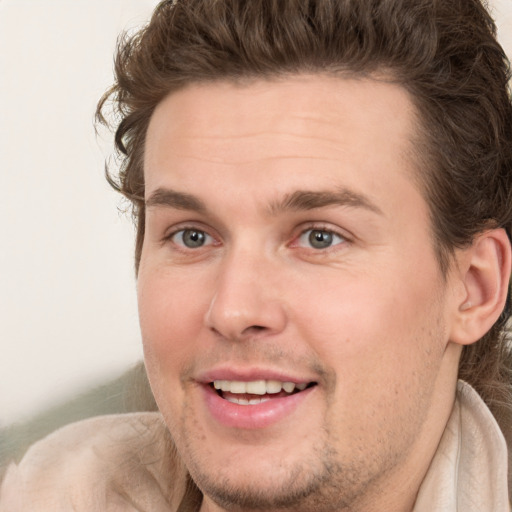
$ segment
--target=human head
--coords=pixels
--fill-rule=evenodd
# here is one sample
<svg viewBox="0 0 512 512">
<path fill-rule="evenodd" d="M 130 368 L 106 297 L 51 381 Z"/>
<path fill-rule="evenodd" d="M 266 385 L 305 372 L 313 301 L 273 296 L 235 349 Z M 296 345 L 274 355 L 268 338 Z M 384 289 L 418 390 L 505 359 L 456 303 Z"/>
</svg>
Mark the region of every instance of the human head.
<svg viewBox="0 0 512 512">
<path fill-rule="evenodd" d="M 116 62 L 116 83 L 99 104 L 98 116 L 110 97 L 120 120 L 116 133 L 116 145 L 122 157 L 118 182 L 110 176 L 110 182 L 132 201 L 137 233 L 135 260 L 138 269 L 144 234 L 144 190 L 143 159 L 146 130 L 155 107 L 169 94 L 191 84 L 222 80 L 238 82 L 254 78 L 277 77 L 301 72 L 337 74 L 342 73 L 362 77 L 378 73 L 410 92 L 418 112 L 418 135 L 416 157 L 420 163 L 417 177 L 431 210 L 433 239 L 441 268 L 446 273 L 454 249 L 468 245 L 478 233 L 490 227 L 504 227 L 510 238 L 512 227 L 512 112 L 507 86 L 509 71 L 503 51 L 495 39 L 495 25 L 479 0 L 452 1 L 436 0 L 335 0 L 300 1 L 255 0 L 250 2 L 197 0 L 161 2 L 146 29 L 120 41 Z M 480 342 L 464 348 L 459 373 L 482 394 L 499 419 L 508 412 L 499 404 L 510 403 L 510 353 L 502 332 L 510 312 L 509 306 L 488 334 Z"/>
<path fill-rule="evenodd" d="M 475 341 L 496 319 L 503 306 L 510 262 L 508 240 L 502 229 L 485 231 L 469 248 L 457 250 L 449 273 L 442 275 L 432 241 L 428 207 L 414 179 L 414 160 L 410 155 L 415 122 L 413 104 L 404 88 L 375 79 L 306 74 L 234 84 L 223 81 L 188 86 L 166 97 L 156 108 L 147 131 L 144 161 L 146 192 L 146 229 L 138 277 L 139 316 L 146 368 L 154 395 L 181 460 L 204 495 L 205 511 L 215 502 L 226 510 L 374 510 L 375 503 L 388 510 L 409 510 L 452 410 L 461 344 Z"/>
</svg>

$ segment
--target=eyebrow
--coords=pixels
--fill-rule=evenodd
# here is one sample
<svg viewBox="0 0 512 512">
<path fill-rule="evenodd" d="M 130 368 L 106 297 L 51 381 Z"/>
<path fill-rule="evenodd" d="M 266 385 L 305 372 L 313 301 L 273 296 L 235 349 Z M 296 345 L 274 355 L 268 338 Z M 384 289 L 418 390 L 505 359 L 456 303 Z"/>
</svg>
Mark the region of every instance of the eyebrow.
<svg viewBox="0 0 512 512">
<path fill-rule="evenodd" d="M 341 188 L 333 191 L 313 191 L 301 190 L 285 195 L 283 199 L 273 203 L 269 206 L 271 214 L 275 215 L 283 211 L 294 211 L 309 210 L 331 206 L 345 206 L 361 208 L 383 216 L 382 210 L 366 196 L 362 194 L 346 188 Z"/>
<path fill-rule="evenodd" d="M 160 188 L 152 193 L 146 200 L 145 203 L 146 208 L 160 206 L 184 210 L 196 211 L 200 213 L 206 213 L 207 209 L 204 203 L 199 199 L 193 195 L 168 189 Z"/>
<path fill-rule="evenodd" d="M 317 191 L 299 190 L 286 195 L 281 199 L 270 204 L 268 210 L 270 215 L 274 216 L 287 211 L 300 211 L 309 210 L 331 206 L 347 206 L 361 208 L 383 216 L 382 210 L 365 195 L 346 188 L 341 188 L 334 191 Z M 165 188 L 158 188 L 145 200 L 145 206 L 149 208 L 158 206 L 199 212 L 203 214 L 207 213 L 207 207 L 200 199 L 193 195 Z"/>
</svg>

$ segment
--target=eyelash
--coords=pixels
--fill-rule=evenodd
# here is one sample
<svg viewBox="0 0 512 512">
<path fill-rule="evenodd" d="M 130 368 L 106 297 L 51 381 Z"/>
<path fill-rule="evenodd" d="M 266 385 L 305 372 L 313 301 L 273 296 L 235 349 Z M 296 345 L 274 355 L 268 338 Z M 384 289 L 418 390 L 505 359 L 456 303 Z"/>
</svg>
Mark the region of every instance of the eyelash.
<svg viewBox="0 0 512 512">
<path fill-rule="evenodd" d="M 297 240 L 296 245 L 299 246 L 300 242 L 307 239 L 307 243 L 309 244 L 309 248 L 320 251 L 321 250 L 327 250 L 339 245 L 347 241 L 346 237 L 339 234 L 334 231 L 322 228 L 310 228 L 301 232 Z M 313 247 L 314 240 L 321 244 L 325 239 L 328 245 L 325 247 Z M 341 241 L 337 242 L 336 243 L 335 238 L 337 238 Z M 317 235 L 316 240 L 314 237 L 315 232 Z M 292 244 L 293 247 L 296 244 Z"/>
<path fill-rule="evenodd" d="M 289 245 L 291 247 L 295 247 L 299 249 L 308 250 L 312 251 L 317 254 L 323 254 L 342 249 L 338 246 L 344 246 L 351 243 L 352 240 L 350 236 L 340 230 L 331 228 L 331 227 L 321 223 L 314 223 L 309 225 L 301 227 L 298 235 L 294 237 L 292 241 Z M 323 248 L 315 248 L 310 245 L 307 248 L 300 245 L 301 240 L 309 233 L 315 232 L 315 231 L 333 236 L 339 238 L 340 241 Z"/>
<path fill-rule="evenodd" d="M 188 231 L 192 232 L 201 233 L 207 237 L 214 241 L 214 243 L 209 245 L 219 245 L 215 244 L 215 237 L 209 234 L 207 230 L 196 226 L 183 226 L 174 230 L 163 238 L 162 242 L 164 243 L 171 242 L 181 250 L 185 251 L 190 250 L 195 250 L 195 248 L 187 247 L 184 245 L 177 243 L 174 238 L 181 233 L 185 234 L 184 233 Z M 205 247 L 202 245 L 197 248 Z"/>
<path fill-rule="evenodd" d="M 298 235 L 293 237 L 292 241 L 287 245 L 290 247 L 297 247 L 298 249 L 311 250 L 316 253 L 325 253 L 335 249 L 340 245 L 346 245 L 352 241 L 348 236 L 321 224 L 313 224 L 301 229 Z M 194 251 L 203 247 L 213 245 L 219 245 L 215 237 L 209 234 L 207 230 L 197 226 L 190 225 L 180 227 L 174 230 L 163 238 L 162 243 L 172 242 L 180 251 Z M 307 235 L 316 231 L 340 239 L 340 241 L 322 248 L 306 247 L 301 246 L 300 241 Z M 183 244 L 178 243 L 173 239 L 182 232 L 182 235 L 188 231 L 200 233 L 211 240 L 207 245 L 203 244 L 196 247 L 188 247 Z"/>
</svg>

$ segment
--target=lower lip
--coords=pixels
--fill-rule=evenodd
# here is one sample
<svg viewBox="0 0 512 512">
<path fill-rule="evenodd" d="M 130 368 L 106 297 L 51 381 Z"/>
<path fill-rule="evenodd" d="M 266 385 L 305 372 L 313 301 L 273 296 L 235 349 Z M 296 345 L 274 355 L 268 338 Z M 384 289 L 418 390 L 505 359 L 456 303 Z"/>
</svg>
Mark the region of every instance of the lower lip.
<svg viewBox="0 0 512 512">
<path fill-rule="evenodd" d="M 277 423 L 293 413 L 308 397 L 315 390 L 316 385 L 303 391 L 285 397 L 273 398 L 261 403 L 252 405 L 241 405 L 230 402 L 220 397 L 216 391 L 209 385 L 202 385 L 204 398 L 209 412 L 214 419 L 221 424 L 227 427 L 242 429 L 262 429 L 268 427 Z"/>
</svg>

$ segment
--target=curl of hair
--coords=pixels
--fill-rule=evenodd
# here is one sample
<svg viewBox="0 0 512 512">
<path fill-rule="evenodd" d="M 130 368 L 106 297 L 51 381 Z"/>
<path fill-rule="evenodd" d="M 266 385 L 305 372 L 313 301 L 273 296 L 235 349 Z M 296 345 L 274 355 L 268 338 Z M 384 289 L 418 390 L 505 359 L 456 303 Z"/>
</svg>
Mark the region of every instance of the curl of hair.
<svg viewBox="0 0 512 512">
<path fill-rule="evenodd" d="M 118 118 L 115 140 L 121 163 L 117 178 L 107 174 L 110 183 L 132 201 L 137 231 L 135 264 L 138 269 L 144 234 L 144 185 L 143 164 L 145 135 L 154 108 L 165 96 L 191 83 L 225 80 L 240 82 L 256 79 L 273 79 L 296 73 L 351 74 L 357 76 L 384 76 L 408 90 L 417 110 L 416 176 L 430 208 L 434 243 L 441 268 L 446 274 L 454 250 L 469 245 L 477 234 L 490 227 L 503 227 L 510 238 L 512 231 L 512 108 L 508 86 L 509 66 L 501 46 L 497 43 L 495 23 L 479 0 L 177 0 L 160 2 L 147 26 L 137 33 L 120 39 L 115 64 L 116 82 L 99 102 L 96 119 L 106 122 L 102 112 L 110 102 Z M 506 309 L 494 327 L 478 343 L 464 348 L 458 375 L 475 387 L 493 412 L 510 444 L 512 440 L 512 350 L 505 326 L 510 314 L 510 295 Z"/>
</svg>

